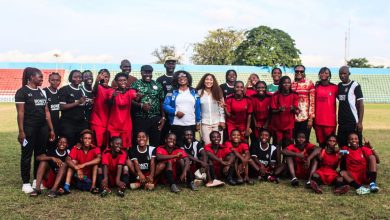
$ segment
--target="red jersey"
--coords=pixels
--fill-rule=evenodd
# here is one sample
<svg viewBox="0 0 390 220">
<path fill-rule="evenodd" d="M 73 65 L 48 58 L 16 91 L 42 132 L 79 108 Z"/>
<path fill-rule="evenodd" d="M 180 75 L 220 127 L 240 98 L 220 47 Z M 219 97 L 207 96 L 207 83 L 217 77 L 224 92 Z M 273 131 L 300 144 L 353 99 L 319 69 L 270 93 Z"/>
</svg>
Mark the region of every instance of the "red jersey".
<svg viewBox="0 0 390 220">
<path fill-rule="evenodd" d="M 71 151 L 70 150 L 69 157 L 73 160 L 74 160 L 78 162 L 78 164 L 83 164 L 87 162 L 91 161 L 98 157 L 101 153 L 101 149 L 92 145 L 86 153 L 84 151 L 82 148 L 78 149 L 78 146 L 74 146 Z M 92 174 L 90 165 L 86 167 L 84 167 L 82 171 L 83 171 L 84 175 L 85 175 L 89 178 L 91 178 L 91 174 Z"/>
<path fill-rule="evenodd" d="M 179 148 L 176 148 L 174 149 L 170 152 L 167 150 L 165 146 L 159 146 L 156 150 L 156 155 L 177 155 L 175 154 L 182 153 L 181 158 L 185 158 L 189 156 L 187 154 L 183 149 Z M 171 159 L 171 160 L 175 160 L 179 158 L 173 158 L 175 159 Z"/>
<path fill-rule="evenodd" d="M 350 148 L 346 146 L 341 149 L 343 150 L 348 150 L 349 153 L 347 155 L 343 155 L 345 162 L 346 170 L 350 172 L 357 173 L 366 172 L 367 166 L 367 160 L 370 155 L 374 155 L 371 149 L 367 147 L 363 146 L 356 149 L 354 149 Z"/>
<path fill-rule="evenodd" d="M 250 97 L 256 94 L 257 93 L 255 89 L 253 88 L 255 87 L 249 87 L 251 88 L 247 88 L 245 94 L 246 96 Z"/>
<path fill-rule="evenodd" d="M 109 112 L 110 108 L 108 102 L 113 91 L 113 89 L 108 87 L 104 87 L 100 85 L 98 85 L 96 97 L 94 98 L 94 102 L 92 112 L 90 118 L 90 124 L 93 125 L 102 127 L 106 128 L 109 116 Z"/>
<path fill-rule="evenodd" d="M 315 145 L 314 145 L 310 143 L 306 143 L 302 150 L 294 145 L 296 144 L 292 144 L 287 147 L 287 150 L 296 153 L 304 153 L 304 158 L 306 158 L 313 152 Z M 303 159 L 296 157 L 294 159 L 296 163 L 304 164 L 306 162 Z"/>
<path fill-rule="evenodd" d="M 225 141 L 225 146 L 231 150 L 231 151 L 235 151 L 242 155 L 246 153 L 245 152 L 249 151 L 249 147 L 248 144 L 244 143 L 241 143 L 236 147 L 233 146 L 232 142 L 227 141 L 226 143 Z"/>
<path fill-rule="evenodd" d="M 271 109 L 275 109 L 276 110 L 280 108 L 280 107 L 284 107 L 286 109 L 282 112 L 279 112 L 272 115 L 271 121 L 272 127 L 275 130 L 289 130 L 294 128 L 295 117 L 295 113 L 291 112 L 292 107 L 298 108 L 298 95 L 295 93 L 291 93 L 287 95 L 277 92 L 272 96 L 271 103 Z"/>
<path fill-rule="evenodd" d="M 232 96 L 226 99 L 226 107 L 227 111 L 231 114 L 231 116 L 227 118 L 226 122 L 231 124 L 240 125 L 246 125 L 248 115 L 252 114 L 253 110 L 251 98 L 244 96 L 241 100 L 237 100 L 234 96 Z"/>
<path fill-rule="evenodd" d="M 217 157 L 221 159 L 225 158 L 225 157 L 231 153 L 231 149 L 230 148 L 220 144 L 218 149 L 216 150 L 218 151 L 214 151 L 213 146 L 212 148 L 212 144 L 207 144 L 204 148 L 205 151 L 208 152 L 209 152 L 213 154 Z"/>
<path fill-rule="evenodd" d="M 326 86 L 319 84 L 320 85 L 316 86 L 315 93 L 315 117 L 314 122 L 316 125 L 327 126 L 336 126 L 337 124 L 336 113 L 336 98 L 338 94 L 338 86 L 334 84 L 330 84 Z"/>
<path fill-rule="evenodd" d="M 266 97 L 261 98 L 261 97 L 257 95 L 254 95 L 250 98 L 252 98 L 252 102 L 254 118 L 256 122 L 256 127 L 263 127 L 265 123 L 269 116 L 271 101 L 271 96 L 268 95 L 268 94 L 264 96 Z"/>
<path fill-rule="evenodd" d="M 335 170 L 338 168 L 339 164 L 339 153 L 337 152 L 331 153 L 327 153 L 325 149 L 323 149 L 320 154 L 320 168 L 329 168 L 333 170 Z"/>
<path fill-rule="evenodd" d="M 108 172 L 112 173 L 116 175 L 118 165 L 125 165 L 125 164 L 127 157 L 126 151 L 122 150 L 121 151 L 118 155 L 114 158 L 112 154 L 111 149 L 107 149 L 103 152 L 102 157 L 102 165 L 106 165 L 108 169 Z"/>
<path fill-rule="evenodd" d="M 127 131 L 132 130 L 132 122 L 130 114 L 131 106 L 132 102 L 136 97 L 136 90 L 132 89 L 128 89 L 125 93 L 121 93 L 116 96 L 110 110 L 110 114 L 108 124 L 108 130 L 113 131 Z"/>
</svg>

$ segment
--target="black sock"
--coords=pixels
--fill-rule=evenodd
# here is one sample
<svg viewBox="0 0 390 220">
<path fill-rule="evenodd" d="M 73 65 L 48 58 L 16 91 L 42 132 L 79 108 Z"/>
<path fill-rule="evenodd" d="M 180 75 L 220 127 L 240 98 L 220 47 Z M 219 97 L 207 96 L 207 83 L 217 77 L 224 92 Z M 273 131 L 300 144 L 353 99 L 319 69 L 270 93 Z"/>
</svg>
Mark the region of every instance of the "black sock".
<svg viewBox="0 0 390 220">
<path fill-rule="evenodd" d="M 188 171 L 187 174 L 187 184 L 190 184 L 194 179 L 194 177 L 191 171 Z"/>
<path fill-rule="evenodd" d="M 165 176 L 167 180 L 169 185 L 175 184 L 173 176 L 173 172 L 170 170 L 166 170 L 165 172 Z"/>
<path fill-rule="evenodd" d="M 126 185 L 129 184 L 129 180 L 130 178 L 129 174 L 122 174 L 121 179 Z"/>
<path fill-rule="evenodd" d="M 371 183 L 372 182 L 376 182 L 377 172 L 368 172 L 367 175 Z"/>
<path fill-rule="evenodd" d="M 318 185 L 322 185 L 322 180 L 321 179 L 316 177 L 312 177 L 312 180 L 310 181 L 315 181 Z"/>
<path fill-rule="evenodd" d="M 343 182 L 342 182 L 335 180 L 334 183 L 335 188 L 338 188 L 344 185 Z"/>
<path fill-rule="evenodd" d="M 353 181 L 348 184 L 356 189 L 360 188 L 362 186 L 358 184 L 354 181 Z"/>
<path fill-rule="evenodd" d="M 215 166 L 211 165 L 209 167 L 210 179 L 213 180 L 217 177 L 215 177 L 214 167 Z"/>
<path fill-rule="evenodd" d="M 96 186 L 100 187 L 103 179 L 104 179 L 104 175 L 102 174 L 98 174 L 97 177 L 97 181 Z"/>
</svg>

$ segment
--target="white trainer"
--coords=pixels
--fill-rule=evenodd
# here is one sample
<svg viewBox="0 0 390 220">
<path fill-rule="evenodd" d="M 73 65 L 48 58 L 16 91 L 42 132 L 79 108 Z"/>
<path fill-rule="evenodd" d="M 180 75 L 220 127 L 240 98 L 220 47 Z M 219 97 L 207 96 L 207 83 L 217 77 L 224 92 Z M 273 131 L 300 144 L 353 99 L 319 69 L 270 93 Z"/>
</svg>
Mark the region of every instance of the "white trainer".
<svg viewBox="0 0 390 220">
<path fill-rule="evenodd" d="M 23 184 L 22 189 L 23 192 L 27 194 L 32 193 L 34 190 L 31 185 L 30 183 L 26 183 L 28 184 Z"/>
<path fill-rule="evenodd" d="M 36 189 L 36 179 L 34 179 L 32 184 L 32 188 L 35 189 Z M 40 189 L 42 190 L 46 190 L 47 189 L 41 182 Z"/>
</svg>

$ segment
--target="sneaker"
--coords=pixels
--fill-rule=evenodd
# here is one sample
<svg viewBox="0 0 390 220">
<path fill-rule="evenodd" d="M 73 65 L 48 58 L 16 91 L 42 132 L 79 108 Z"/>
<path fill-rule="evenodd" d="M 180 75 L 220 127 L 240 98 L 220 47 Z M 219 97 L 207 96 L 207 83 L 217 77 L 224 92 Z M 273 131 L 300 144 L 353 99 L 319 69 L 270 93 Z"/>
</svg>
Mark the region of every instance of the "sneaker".
<svg viewBox="0 0 390 220">
<path fill-rule="evenodd" d="M 117 194 L 119 197 L 123 198 L 125 195 L 123 190 L 122 189 L 118 189 Z"/>
<path fill-rule="evenodd" d="M 155 186 L 153 183 L 146 183 L 145 185 L 145 189 L 147 190 L 151 190 L 149 191 L 154 190 Z"/>
<path fill-rule="evenodd" d="M 202 186 L 203 184 L 203 180 L 197 179 L 195 179 L 194 182 L 195 186 L 198 187 Z"/>
<path fill-rule="evenodd" d="M 313 181 L 310 181 L 310 186 L 314 191 L 314 192 L 318 194 L 322 194 L 322 190 L 321 189 L 318 185 L 317 182 Z"/>
<path fill-rule="evenodd" d="M 369 194 L 370 193 L 370 189 L 367 188 L 363 186 L 362 186 L 356 190 L 356 192 L 358 195 L 362 195 Z"/>
<path fill-rule="evenodd" d="M 54 191 L 50 190 L 47 195 L 48 197 L 52 198 L 56 198 L 58 194 L 56 191 Z"/>
<path fill-rule="evenodd" d="M 42 194 L 42 191 L 40 190 L 33 189 L 33 192 L 30 193 L 30 197 L 36 197 L 41 194 Z"/>
<path fill-rule="evenodd" d="M 27 194 L 32 193 L 34 190 L 31 185 L 30 183 L 26 183 L 28 184 L 23 184 L 22 189 L 23 192 Z"/>
<path fill-rule="evenodd" d="M 203 180 L 205 181 L 207 177 L 206 173 L 201 173 L 200 169 L 199 169 L 195 171 L 194 175 L 196 179 Z"/>
<path fill-rule="evenodd" d="M 334 193 L 340 195 L 345 194 L 349 191 L 350 187 L 348 185 L 344 185 L 344 186 L 339 187 L 334 190 Z"/>
<path fill-rule="evenodd" d="M 201 178 L 202 176 L 201 180 L 206 181 L 207 179 L 207 174 L 206 173 L 202 173 L 202 174 Z"/>
<path fill-rule="evenodd" d="M 206 184 L 206 187 L 214 187 L 221 186 L 225 185 L 225 183 L 219 180 L 215 179 L 213 181 Z"/>
<path fill-rule="evenodd" d="M 275 182 L 276 178 L 273 176 L 269 175 L 267 178 L 268 182 Z"/>
<path fill-rule="evenodd" d="M 230 178 L 228 178 L 226 182 L 230 185 L 235 186 L 233 185 L 237 185 L 237 182 L 233 180 L 235 179 Z"/>
<path fill-rule="evenodd" d="M 130 189 L 134 190 L 140 188 L 141 186 L 141 184 L 137 182 L 133 183 L 130 184 Z"/>
<path fill-rule="evenodd" d="M 188 185 L 189 188 L 193 191 L 198 191 L 198 188 L 195 186 L 194 181 L 191 181 Z"/>
<path fill-rule="evenodd" d="M 292 180 L 291 178 L 291 185 L 295 187 L 299 186 L 299 181 L 295 176 Z"/>
<path fill-rule="evenodd" d="M 369 186 L 370 191 L 373 193 L 377 193 L 379 190 L 379 188 L 375 182 L 371 182 Z"/>
<path fill-rule="evenodd" d="M 32 184 L 32 188 L 35 189 L 36 189 L 36 179 L 34 179 Z M 46 190 L 47 189 L 41 182 L 40 187 L 41 190 Z"/>
<path fill-rule="evenodd" d="M 103 189 L 100 193 L 100 197 L 106 197 L 109 193 L 110 192 L 105 189 Z"/>
<path fill-rule="evenodd" d="M 180 189 L 175 185 L 177 184 L 172 184 L 170 187 L 171 192 L 175 193 L 179 193 L 180 191 Z"/>
<path fill-rule="evenodd" d="M 236 184 L 239 185 L 244 184 L 244 180 L 241 178 L 236 180 Z"/>
<path fill-rule="evenodd" d="M 310 180 L 306 182 L 305 187 L 305 188 L 310 189 L 311 187 L 311 181 Z"/>
</svg>

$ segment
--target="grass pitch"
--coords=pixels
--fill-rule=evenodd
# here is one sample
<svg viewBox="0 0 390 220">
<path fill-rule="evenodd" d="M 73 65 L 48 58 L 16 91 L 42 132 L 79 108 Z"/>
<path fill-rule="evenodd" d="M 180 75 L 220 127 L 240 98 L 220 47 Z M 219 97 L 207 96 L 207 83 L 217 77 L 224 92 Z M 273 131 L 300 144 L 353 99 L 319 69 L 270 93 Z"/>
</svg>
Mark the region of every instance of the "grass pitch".
<svg viewBox="0 0 390 220">
<path fill-rule="evenodd" d="M 215 189 L 208 189 L 203 187 L 196 193 L 182 187 L 182 192 L 178 195 L 170 193 L 166 187 L 160 187 L 153 192 L 127 190 L 124 199 L 113 195 L 103 198 L 84 192 L 73 191 L 71 195 L 51 199 L 44 195 L 33 199 L 21 192 L 20 166 L 20 147 L 16 139 L 17 135 L 16 112 L 14 104 L 10 103 L 0 103 L 0 219 L 296 219 L 333 219 L 337 218 L 346 219 L 390 219 L 390 171 L 390 109 L 390 105 L 380 104 L 366 104 L 366 109 L 364 123 L 364 136 L 370 139 L 380 156 L 381 162 L 378 167 L 378 183 L 381 190 L 378 194 L 371 194 L 363 196 L 357 196 L 352 189 L 347 195 L 339 196 L 334 196 L 329 187 L 323 187 L 325 194 L 317 195 L 302 187 L 296 188 L 290 187 L 288 180 L 283 180 L 279 185 L 268 183 L 257 183 L 253 186 L 226 187 Z M 314 142 L 314 131 L 311 138 Z"/>
</svg>

